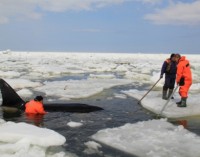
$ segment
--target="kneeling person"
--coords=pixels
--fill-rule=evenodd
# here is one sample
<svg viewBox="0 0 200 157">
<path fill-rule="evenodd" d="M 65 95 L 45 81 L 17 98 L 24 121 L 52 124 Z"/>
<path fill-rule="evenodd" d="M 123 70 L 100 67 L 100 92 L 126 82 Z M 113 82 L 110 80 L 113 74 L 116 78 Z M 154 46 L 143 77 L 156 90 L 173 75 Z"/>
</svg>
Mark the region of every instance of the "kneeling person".
<svg viewBox="0 0 200 157">
<path fill-rule="evenodd" d="M 43 105 L 43 97 L 41 96 L 37 96 L 32 100 L 31 100 L 25 104 L 25 113 L 36 114 L 45 114 L 48 112 L 45 112 Z"/>
</svg>

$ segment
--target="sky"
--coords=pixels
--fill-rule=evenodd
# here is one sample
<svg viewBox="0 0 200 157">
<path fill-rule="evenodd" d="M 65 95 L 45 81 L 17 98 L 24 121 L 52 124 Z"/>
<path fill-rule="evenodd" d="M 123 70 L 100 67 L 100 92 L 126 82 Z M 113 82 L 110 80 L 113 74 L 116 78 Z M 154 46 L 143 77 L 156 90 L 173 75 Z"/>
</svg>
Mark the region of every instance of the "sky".
<svg viewBox="0 0 200 157">
<path fill-rule="evenodd" d="M 13 51 L 53 51 L 76 52 L 109 52 L 132 53 L 169 53 L 173 52 L 180 53 L 200 53 L 200 48 L 199 44 L 200 38 L 200 0 L 0 0 L 0 50 L 5 50 L 9 49 Z"/>
</svg>

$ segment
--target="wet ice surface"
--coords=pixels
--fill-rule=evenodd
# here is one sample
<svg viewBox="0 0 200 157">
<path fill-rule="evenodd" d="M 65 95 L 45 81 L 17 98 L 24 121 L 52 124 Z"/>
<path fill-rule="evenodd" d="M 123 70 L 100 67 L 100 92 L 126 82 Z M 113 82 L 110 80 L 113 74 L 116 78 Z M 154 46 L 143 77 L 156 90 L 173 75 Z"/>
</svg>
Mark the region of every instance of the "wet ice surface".
<svg viewBox="0 0 200 157">
<path fill-rule="evenodd" d="M 60 147 L 38 147 L 35 145 L 25 150 L 34 156 L 94 156 L 167 156 L 171 150 L 171 144 L 176 145 L 177 148 L 171 156 L 192 156 L 196 151 L 199 155 L 199 137 L 177 125 L 181 124 L 187 127 L 188 130 L 200 134 L 199 121 L 199 117 L 186 118 L 175 120 L 170 120 L 175 126 L 163 120 L 150 120 L 155 118 L 155 115 L 144 109 L 138 104 L 136 99 L 137 95 L 149 89 L 158 79 L 162 62 L 169 56 L 161 54 L 101 54 L 79 53 L 32 53 L 2 52 L 0 55 L 0 72 L 1 78 L 5 79 L 18 93 L 23 99 L 28 100 L 36 95 L 41 94 L 45 97 L 45 101 L 52 102 L 52 101 L 61 102 L 79 102 L 104 107 L 103 111 L 88 113 L 50 113 L 42 117 L 28 117 L 23 114 L 17 113 L 6 114 L 1 112 L 1 117 L 7 120 L 18 122 L 34 123 L 42 127 L 54 130 L 62 135 L 66 138 L 66 142 Z M 200 89 L 199 83 L 200 73 L 198 69 L 200 70 L 199 55 L 187 55 L 192 64 L 194 82 L 191 88 L 190 96 L 191 102 L 196 100 L 192 96 L 198 97 Z M 14 144 L 7 142 L 0 146 L 0 153 L 9 156 L 21 156 L 18 154 L 7 154 L 2 149 L 6 147 L 11 152 L 15 151 L 10 146 Z M 154 92 L 161 90 L 163 84 L 162 80 L 156 87 Z M 152 138 L 152 145 L 144 148 L 144 143 L 149 141 Z M 23 147 L 24 141 L 18 145 L 20 150 L 24 150 Z M 191 148 L 194 152 L 185 152 L 185 148 Z M 163 142 L 163 136 L 170 137 Z M 131 148 L 135 147 L 135 142 L 137 145 L 137 150 Z M 182 110 L 178 110 L 179 114 L 183 114 Z M 148 136 L 143 130 L 148 130 Z M 153 108 L 159 109 L 160 105 Z M 17 131 L 22 129 L 17 126 Z M 155 131 L 155 124 L 158 128 Z M 174 142 L 169 140 L 174 138 Z M 135 89 L 139 92 L 134 93 Z M 189 115 L 193 115 L 192 111 Z M 5 139 L 9 139 L 8 135 Z M 32 133 L 30 128 L 30 135 Z"/>
<path fill-rule="evenodd" d="M 140 104 L 150 111 L 151 111 L 160 116 L 166 117 L 169 118 L 178 118 L 195 116 L 199 116 L 200 114 L 199 95 L 199 93 L 197 93 L 189 94 L 189 97 L 187 101 L 187 107 L 185 108 L 181 108 L 176 106 L 178 105 L 175 103 L 180 101 L 180 97 L 178 93 L 175 93 L 173 97 L 174 99 L 171 100 L 167 103 L 167 101 L 162 99 L 161 100 L 162 94 L 160 91 L 153 91 L 147 95 L 141 102 Z M 127 93 L 126 94 L 135 98 L 139 100 L 144 95 L 146 91 L 134 89 L 135 90 L 131 90 L 123 91 L 123 93 Z"/>
<path fill-rule="evenodd" d="M 170 156 L 185 157 L 191 156 L 198 157 L 200 152 L 199 147 L 200 141 L 200 137 L 188 131 L 181 126 L 177 127 L 169 123 L 164 120 L 149 120 L 151 121 L 140 122 L 133 124 L 127 124 L 121 127 L 102 130 L 91 137 L 96 140 L 105 144 L 110 145 L 123 151 L 143 157 L 145 156 L 152 157 L 159 156 L 166 157 Z M 189 144 L 188 141 L 191 141 L 192 144 Z"/>
</svg>

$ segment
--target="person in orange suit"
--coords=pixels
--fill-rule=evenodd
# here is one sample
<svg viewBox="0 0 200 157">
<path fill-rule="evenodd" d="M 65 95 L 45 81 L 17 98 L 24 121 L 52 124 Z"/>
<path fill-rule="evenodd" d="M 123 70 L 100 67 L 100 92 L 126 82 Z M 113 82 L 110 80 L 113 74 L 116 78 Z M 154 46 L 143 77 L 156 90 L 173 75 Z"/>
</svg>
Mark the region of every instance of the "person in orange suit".
<svg viewBox="0 0 200 157">
<path fill-rule="evenodd" d="M 48 112 L 45 112 L 43 105 L 43 97 L 41 96 L 37 96 L 33 99 L 35 100 L 32 100 L 26 103 L 25 106 L 25 113 L 30 114 L 45 114 Z"/>
<path fill-rule="evenodd" d="M 185 107 L 187 106 L 186 101 L 188 97 L 188 93 L 189 89 L 192 84 L 192 75 L 189 61 L 187 60 L 185 56 L 181 56 L 180 54 L 176 54 L 175 56 L 177 63 L 178 63 L 177 68 L 176 83 L 180 86 L 179 91 L 179 93 L 181 97 L 181 101 L 179 102 L 177 102 L 177 106 L 180 107 Z"/>
</svg>

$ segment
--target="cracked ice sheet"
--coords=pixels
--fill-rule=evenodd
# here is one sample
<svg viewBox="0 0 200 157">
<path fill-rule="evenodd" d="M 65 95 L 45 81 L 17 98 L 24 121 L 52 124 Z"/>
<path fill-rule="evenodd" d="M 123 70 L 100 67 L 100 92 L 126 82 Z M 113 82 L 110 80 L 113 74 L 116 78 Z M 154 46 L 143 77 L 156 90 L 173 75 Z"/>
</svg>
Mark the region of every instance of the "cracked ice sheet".
<svg viewBox="0 0 200 157">
<path fill-rule="evenodd" d="M 34 89 L 34 90 L 38 91 L 43 92 L 46 94 L 46 97 L 56 96 L 57 97 L 61 100 L 66 100 L 76 98 L 83 98 L 91 96 L 97 94 L 101 92 L 105 89 L 108 89 L 115 86 L 123 85 L 127 84 L 132 83 L 132 81 L 125 79 L 86 79 L 84 80 L 78 80 L 60 81 L 44 82 L 44 86 L 39 87 Z"/>
<path fill-rule="evenodd" d="M 44 79 L 46 78 L 57 77 L 61 75 L 65 76 L 70 73 L 75 74 L 92 73 L 97 72 L 95 73 L 103 72 L 113 74 L 113 72 L 122 74 L 124 78 L 130 79 L 134 82 L 138 82 L 142 84 L 141 85 L 145 83 L 154 84 L 159 77 L 160 69 L 164 60 L 170 56 L 167 54 L 136 54 L 114 53 L 63 53 L 55 52 L 57 53 L 43 52 L 12 52 L 6 53 L 0 52 L 0 70 L 5 78 L 16 78 L 35 79 L 39 80 L 40 78 Z M 199 71 L 200 65 L 199 63 L 200 55 L 192 55 L 186 54 L 185 56 L 189 59 L 191 64 L 193 73 L 194 83 L 199 83 L 199 79 L 200 73 Z M 152 80 L 152 76 L 157 72 L 156 78 Z"/>
</svg>

